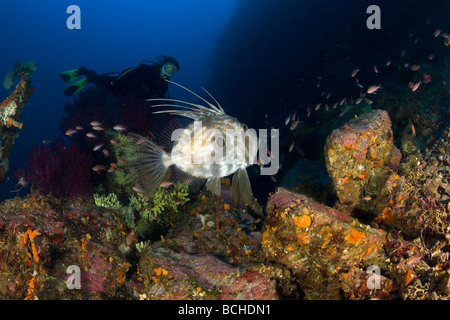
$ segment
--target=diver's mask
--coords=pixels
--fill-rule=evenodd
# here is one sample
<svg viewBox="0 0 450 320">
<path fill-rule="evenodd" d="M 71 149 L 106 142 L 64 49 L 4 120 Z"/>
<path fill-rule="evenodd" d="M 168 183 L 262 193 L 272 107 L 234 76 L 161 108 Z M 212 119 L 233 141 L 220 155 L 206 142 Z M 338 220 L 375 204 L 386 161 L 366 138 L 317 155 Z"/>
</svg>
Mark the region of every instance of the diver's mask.
<svg viewBox="0 0 450 320">
<path fill-rule="evenodd" d="M 160 74 L 161 78 L 165 79 L 169 79 L 170 78 L 176 74 L 177 70 L 176 66 L 171 62 L 167 62 L 163 64 L 160 70 Z"/>
</svg>

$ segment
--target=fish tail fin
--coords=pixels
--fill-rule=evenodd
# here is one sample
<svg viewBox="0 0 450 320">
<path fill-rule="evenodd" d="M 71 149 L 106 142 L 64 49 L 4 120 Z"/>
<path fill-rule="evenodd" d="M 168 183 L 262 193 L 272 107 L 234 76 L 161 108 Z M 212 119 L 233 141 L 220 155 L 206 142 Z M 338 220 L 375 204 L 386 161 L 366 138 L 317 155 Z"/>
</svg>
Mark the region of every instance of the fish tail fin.
<svg viewBox="0 0 450 320">
<path fill-rule="evenodd" d="M 128 164 L 133 179 L 140 188 L 147 194 L 152 194 L 160 185 L 167 173 L 168 169 L 172 164 L 170 157 L 163 149 L 154 142 L 146 138 L 136 134 L 131 133 L 128 135 L 135 140 L 135 145 L 134 152 L 131 159 Z"/>
<path fill-rule="evenodd" d="M 232 197 L 233 205 L 237 207 L 241 201 L 248 203 L 252 203 L 253 197 L 250 181 L 246 169 L 238 169 L 233 176 L 231 189 L 232 193 Z"/>
<path fill-rule="evenodd" d="M 206 183 L 206 189 L 210 191 L 215 195 L 220 196 L 221 194 L 221 187 L 220 178 L 215 177 L 208 179 L 208 181 Z"/>
</svg>

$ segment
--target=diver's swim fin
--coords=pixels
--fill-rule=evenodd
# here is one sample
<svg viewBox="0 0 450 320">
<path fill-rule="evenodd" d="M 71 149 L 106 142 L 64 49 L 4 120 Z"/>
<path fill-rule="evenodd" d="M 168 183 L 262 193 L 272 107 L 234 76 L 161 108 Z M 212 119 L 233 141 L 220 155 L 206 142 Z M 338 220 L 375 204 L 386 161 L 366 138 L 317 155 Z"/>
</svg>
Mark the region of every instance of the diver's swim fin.
<svg viewBox="0 0 450 320">
<path fill-rule="evenodd" d="M 77 78 L 78 78 L 80 74 L 78 73 L 79 69 L 75 69 L 73 70 L 69 70 L 59 73 L 60 78 L 65 82 L 68 83 L 73 81 Z"/>
<path fill-rule="evenodd" d="M 71 96 L 77 93 L 81 90 L 84 89 L 89 82 L 88 82 L 87 78 L 84 78 L 70 85 L 64 90 L 64 94 L 67 96 Z"/>
</svg>

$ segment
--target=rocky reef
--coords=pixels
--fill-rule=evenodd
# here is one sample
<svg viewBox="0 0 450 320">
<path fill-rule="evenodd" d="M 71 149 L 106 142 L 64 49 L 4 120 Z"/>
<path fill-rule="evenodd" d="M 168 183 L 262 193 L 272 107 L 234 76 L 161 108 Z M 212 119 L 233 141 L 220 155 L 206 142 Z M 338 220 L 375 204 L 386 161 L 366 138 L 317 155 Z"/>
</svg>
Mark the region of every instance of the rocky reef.
<svg viewBox="0 0 450 320">
<path fill-rule="evenodd" d="M 123 195 L 62 197 L 41 194 L 36 189 L 25 197 L 6 200 L 0 206 L 0 298 L 5 299 L 399 299 L 448 299 L 450 295 L 450 237 L 448 172 L 450 165 L 448 157 L 450 146 L 448 129 L 428 153 L 411 155 L 400 161 L 400 153 L 393 143 L 389 116 L 385 111 L 374 110 L 347 123 L 331 133 L 324 148 L 327 168 L 338 198 L 335 206 L 331 207 L 300 193 L 281 188 L 269 197 L 267 206 L 261 207 L 257 201 L 236 209 L 229 204 L 230 180 L 222 179 L 223 197 L 216 197 L 205 191 L 188 196 L 178 185 L 158 190 L 166 206 L 153 201 L 157 198 L 126 200 Z M 137 227 L 141 220 L 148 224 L 154 224 L 151 237 Z"/>
</svg>

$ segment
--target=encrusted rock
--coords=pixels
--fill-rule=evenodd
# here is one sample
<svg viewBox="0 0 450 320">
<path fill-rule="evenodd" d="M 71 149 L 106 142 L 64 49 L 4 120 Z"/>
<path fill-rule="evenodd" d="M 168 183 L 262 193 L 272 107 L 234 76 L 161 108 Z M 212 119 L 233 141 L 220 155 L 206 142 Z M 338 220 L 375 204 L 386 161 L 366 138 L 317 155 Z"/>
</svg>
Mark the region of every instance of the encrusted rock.
<svg viewBox="0 0 450 320">
<path fill-rule="evenodd" d="M 108 211 L 99 209 L 95 211 L 91 199 L 72 199 L 69 203 L 46 196 L 31 195 L 23 199 L 17 198 L 5 201 L 0 207 L 0 299 L 98 299 L 119 298 L 126 299 L 134 297 L 133 292 L 125 287 L 126 274 L 131 265 L 117 247 L 126 240 L 123 234 L 123 221 Z M 77 283 L 74 277 L 72 284 L 78 283 L 80 287 L 69 289 L 67 281 L 70 275 L 67 271 L 70 265 L 79 277 Z"/>
<path fill-rule="evenodd" d="M 370 290 L 371 285 L 366 282 L 369 277 L 370 266 L 376 266 L 382 275 L 382 271 L 386 266 L 386 257 L 384 253 L 383 246 L 387 236 L 385 232 L 371 228 L 344 214 L 333 208 L 327 207 L 303 195 L 294 193 L 280 187 L 275 194 L 271 196 L 268 203 L 267 216 L 262 237 L 262 244 L 269 261 L 274 261 L 285 266 L 299 283 L 306 299 L 374 298 L 387 298 L 395 287 L 393 281 L 383 276 L 380 279 L 378 290 Z"/>
<path fill-rule="evenodd" d="M 348 213 L 355 213 L 359 210 L 366 211 L 369 200 L 378 196 L 388 177 L 389 168 L 398 166 L 401 159 L 401 153 L 394 145 L 390 119 L 386 111 L 380 110 L 374 110 L 368 113 L 364 114 L 332 132 L 326 141 L 325 150 L 325 158 L 327 169 L 337 193 L 338 199 L 336 206 L 338 210 Z"/>
<path fill-rule="evenodd" d="M 157 244 L 144 250 L 141 256 L 137 278 L 144 285 L 140 290 L 140 297 L 144 299 L 244 299 L 266 300 L 278 298 L 276 281 L 264 273 L 262 266 L 256 266 L 244 268 L 231 265 L 209 254 L 191 254 L 180 252 L 175 252 L 169 249 L 161 247 Z"/>
</svg>

